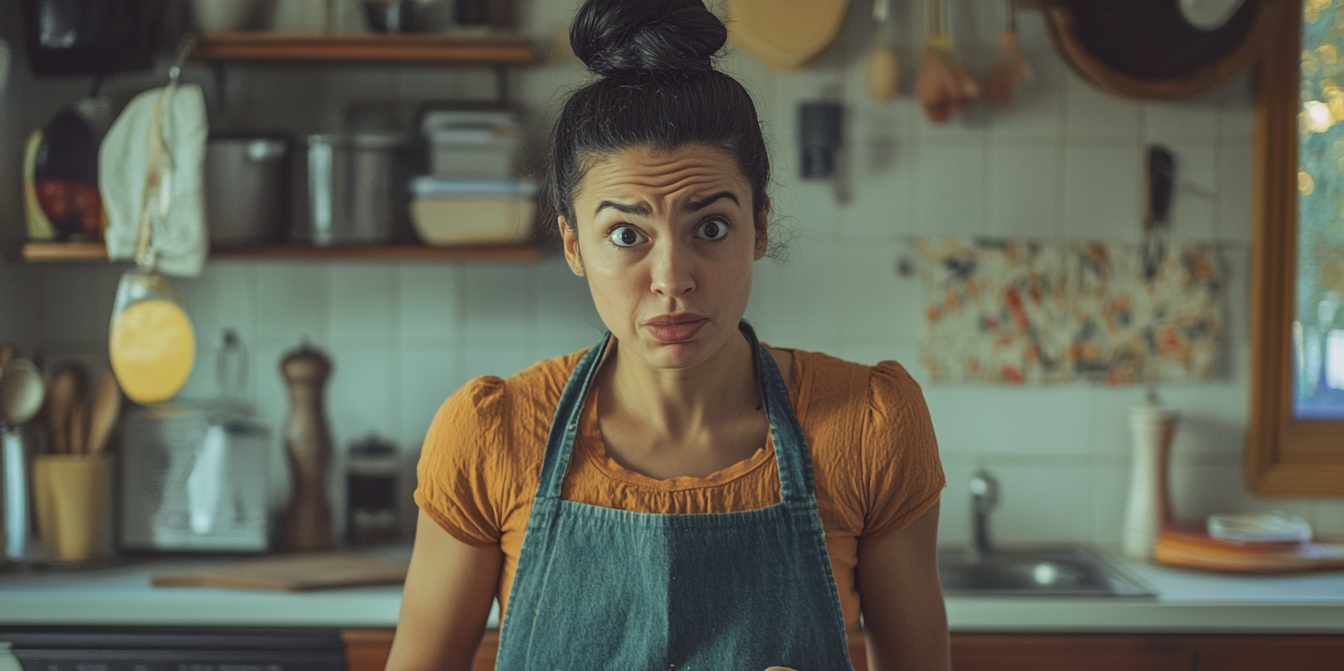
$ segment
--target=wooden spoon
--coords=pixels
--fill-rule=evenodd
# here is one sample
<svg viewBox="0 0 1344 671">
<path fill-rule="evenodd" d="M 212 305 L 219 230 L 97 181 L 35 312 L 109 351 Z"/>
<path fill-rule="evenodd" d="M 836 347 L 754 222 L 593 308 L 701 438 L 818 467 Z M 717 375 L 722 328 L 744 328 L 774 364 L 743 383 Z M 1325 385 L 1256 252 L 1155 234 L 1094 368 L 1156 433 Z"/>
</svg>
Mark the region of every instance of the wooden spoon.
<svg viewBox="0 0 1344 671">
<path fill-rule="evenodd" d="M 68 425 L 71 405 L 77 384 L 76 373 L 68 366 L 59 371 L 52 382 L 47 401 L 46 415 L 48 439 L 51 454 L 69 454 Z"/>
<path fill-rule="evenodd" d="M 76 391 L 71 400 L 67 436 L 70 455 L 85 455 L 85 446 L 87 441 L 89 409 L 87 394 Z"/>
<path fill-rule="evenodd" d="M 105 448 L 112 430 L 119 416 L 122 400 L 121 391 L 112 372 L 108 370 L 103 372 L 98 385 L 93 402 L 88 441 L 86 447 L 86 454 L 94 457 L 101 455 Z"/>
</svg>

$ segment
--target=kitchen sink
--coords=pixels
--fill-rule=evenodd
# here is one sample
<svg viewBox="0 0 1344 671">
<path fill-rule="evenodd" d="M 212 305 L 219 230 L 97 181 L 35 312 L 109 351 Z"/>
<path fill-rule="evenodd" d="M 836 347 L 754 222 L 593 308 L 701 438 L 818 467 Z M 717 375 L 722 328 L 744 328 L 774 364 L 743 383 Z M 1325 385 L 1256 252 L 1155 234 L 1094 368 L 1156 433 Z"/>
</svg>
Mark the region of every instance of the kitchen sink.
<svg viewBox="0 0 1344 671">
<path fill-rule="evenodd" d="M 1086 546 L 1059 546 L 1044 548 L 997 549 L 978 558 L 964 550 L 950 549 L 939 550 L 939 567 L 943 592 L 950 596 L 1019 596 L 1150 597 L 1154 594 L 1137 579 L 1131 576 L 1100 552 Z"/>
</svg>

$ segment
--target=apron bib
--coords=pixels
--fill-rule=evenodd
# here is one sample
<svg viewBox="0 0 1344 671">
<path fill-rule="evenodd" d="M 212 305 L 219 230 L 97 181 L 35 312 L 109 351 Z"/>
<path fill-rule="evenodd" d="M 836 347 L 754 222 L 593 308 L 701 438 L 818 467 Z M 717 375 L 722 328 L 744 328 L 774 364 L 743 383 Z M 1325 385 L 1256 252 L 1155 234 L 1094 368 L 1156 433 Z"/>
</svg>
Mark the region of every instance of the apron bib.
<svg viewBox="0 0 1344 671">
<path fill-rule="evenodd" d="M 740 324 L 755 353 L 780 478 L 781 502 L 765 508 L 740 512 L 705 514 L 658 514 L 627 511 L 561 500 L 561 485 L 569 465 L 585 399 L 609 345 L 610 333 L 581 359 L 559 401 L 508 602 L 495 669 L 502 671 L 588 671 L 593 669 L 719 671 L 763 671 L 774 664 L 804 671 L 851 671 L 841 607 L 817 507 L 810 458 L 780 371 L 745 320 Z"/>
</svg>

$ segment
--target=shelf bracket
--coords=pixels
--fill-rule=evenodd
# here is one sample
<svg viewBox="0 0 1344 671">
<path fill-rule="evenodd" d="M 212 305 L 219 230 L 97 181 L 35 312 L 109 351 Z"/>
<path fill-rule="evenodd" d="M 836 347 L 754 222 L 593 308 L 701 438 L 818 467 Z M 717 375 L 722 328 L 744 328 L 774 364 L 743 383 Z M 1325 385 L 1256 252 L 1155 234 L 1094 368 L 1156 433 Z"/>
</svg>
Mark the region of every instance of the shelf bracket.
<svg viewBox="0 0 1344 671">
<path fill-rule="evenodd" d="M 501 104 L 509 102 L 509 68 L 502 64 L 495 64 L 493 67 L 495 77 L 496 91 L 496 101 Z"/>
<path fill-rule="evenodd" d="M 226 70 L 222 62 L 218 62 L 212 63 L 212 68 L 214 83 L 215 101 L 216 109 L 222 111 L 226 108 L 226 95 L 227 75 Z"/>
</svg>

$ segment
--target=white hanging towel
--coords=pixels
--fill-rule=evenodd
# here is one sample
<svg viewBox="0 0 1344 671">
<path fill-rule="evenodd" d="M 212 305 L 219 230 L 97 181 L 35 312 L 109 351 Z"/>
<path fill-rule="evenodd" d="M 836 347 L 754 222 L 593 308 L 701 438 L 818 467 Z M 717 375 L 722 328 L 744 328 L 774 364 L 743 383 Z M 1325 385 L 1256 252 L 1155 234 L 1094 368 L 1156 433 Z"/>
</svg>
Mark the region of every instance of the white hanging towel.
<svg viewBox="0 0 1344 671">
<path fill-rule="evenodd" d="M 161 216 L 149 216 L 151 257 L 156 268 L 167 274 L 194 278 L 201 273 L 208 249 L 204 209 L 203 174 L 208 128 L 204 98 L 199 85 L 183 84 L 145 91 L 134 98 L 113 124 L 101 144 L 99 158 L 99 184 L 101 196 L 108 215 L 108 228 L 105 235 L 109 258 L 113 260 L 135 259 L 142 212 L 148 206 L 158 208 Z M 146 187 L 151 169 L 151 154 L 162 156 L 162 192 L 154 191 L 153 203 L 147 203 Z M 152 129 L 156 124 L 161 145 L 151 152 Z M 163 100 L 156 117 L 160 96 Z"/>
</svg>

